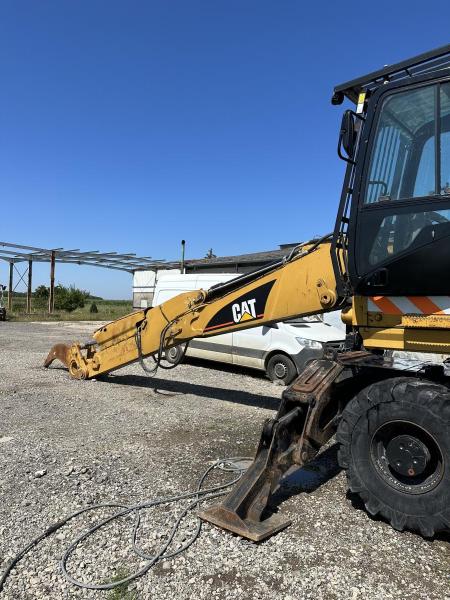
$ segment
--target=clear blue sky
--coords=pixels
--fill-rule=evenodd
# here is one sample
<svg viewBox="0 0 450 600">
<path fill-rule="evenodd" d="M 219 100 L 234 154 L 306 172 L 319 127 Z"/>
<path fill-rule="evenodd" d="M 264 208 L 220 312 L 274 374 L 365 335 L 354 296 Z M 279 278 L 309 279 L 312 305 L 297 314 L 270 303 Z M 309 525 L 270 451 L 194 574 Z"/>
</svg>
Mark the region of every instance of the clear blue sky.
<svg viewBox="0 0 450 600">
<path fill-rule="evenodd" d="M 29 245 L 131 252 L 161 258 L 178 259 L 180 239 L 187 239 L 187 258 L 202 257 L 211 246 L 219 256 L 276 248 L 279 243 L 302 240 L 332 229 L 344 168 L 335 153 L 342 108 L 330 106 L 333 85 L 448 42 L 449 1 L 307 2 L 288 0 L 238 0 L 82 1 L 2 1 L 0 8 L 0 62 L 1 84 L 0 138 L 0 239 Z M 95 268 L 57 266 L 57 281 L 76 284 L 104 297 L 129 297 L 132 286 L 129 275 Z M 35 268 L 35 284 L 47 281 L 48 265 Z M 0 281 L 7 279 L 7 265 L 0 262 Z"/>
</svg>

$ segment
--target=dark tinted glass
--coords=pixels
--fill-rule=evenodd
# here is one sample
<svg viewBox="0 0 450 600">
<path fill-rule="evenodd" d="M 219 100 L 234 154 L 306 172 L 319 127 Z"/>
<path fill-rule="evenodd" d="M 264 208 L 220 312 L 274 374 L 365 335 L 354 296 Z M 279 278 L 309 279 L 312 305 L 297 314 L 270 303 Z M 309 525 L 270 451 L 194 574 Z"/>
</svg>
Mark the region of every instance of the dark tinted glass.
<svg viewBox="0 0 450 600">
<path fill-rule="evenodd" d="M 385 216 L 381 218 L 381 222 L 374 218 L 369 221 L 377 229 L 375 237 L 369 229 L 366 240 L 371 240 L 370 246 L 364 253 L 369 260 L 362 266 L 368 269 L 406 250 L 411 250 L 425 244 L 430 243 L 439 238 L 450 235 L 450 209 L 435 211 L 424 211 L 412 213 Z"/>
<path fill-rule="evenodd" d="M 440 101 L 441 123 L 440 149 L 441 163 L 441 176 L 440 191 L 441 195 L 450 195 L 450 83 L 440 85 Z"/>
</svg>

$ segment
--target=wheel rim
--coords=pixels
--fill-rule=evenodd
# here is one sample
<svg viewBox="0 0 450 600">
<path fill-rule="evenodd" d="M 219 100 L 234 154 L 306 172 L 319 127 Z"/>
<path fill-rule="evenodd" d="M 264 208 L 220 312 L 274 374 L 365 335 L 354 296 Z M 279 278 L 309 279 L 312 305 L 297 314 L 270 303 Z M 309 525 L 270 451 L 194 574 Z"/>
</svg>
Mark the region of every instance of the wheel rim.
<svg viewBox="0 0 450 600">
<path fill-rule="evenodd" d="M 287 367 L 284 363 L 280 362 L 277 362 L 274 366 L 274 372 L 275 376 L 279 379 L 284 379 L 284 378 L 287 374 Z"/>
<path fill-rule="evenodd" d="M 168 352 L 168 357 L 174 360 L 177 358 L 178 352 L 178 348 L 176 347 L 172 347 L 174 348 L 170 348 Z"/>
<path fill-rule="evenodd" d="M 443 475 L 444 469 L 443 454 L 439 445 L 433 436 L 423 428 L 414 423 L 399 420 L 386 423 L 380 426 L 374 434 L 371 441 L 371 459 L 382 479 L 393 488 L 409 494 L 422 494 L 428 492 L 438 485 Z"/>
</svg>

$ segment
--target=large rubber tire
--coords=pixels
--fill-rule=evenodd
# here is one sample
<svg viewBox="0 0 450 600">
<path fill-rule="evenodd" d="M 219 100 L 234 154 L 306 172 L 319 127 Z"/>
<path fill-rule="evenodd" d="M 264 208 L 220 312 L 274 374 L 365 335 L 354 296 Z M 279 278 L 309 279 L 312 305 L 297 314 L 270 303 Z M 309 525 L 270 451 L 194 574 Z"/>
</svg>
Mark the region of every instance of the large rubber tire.
<svg viewBox="0 0 450 600">
<path fill-rule="evenodd" d="M 392 378 L 375 383 L 362 390 L 344 409 L 336 437 L 340 445 L 338 459 L 340 466 L 346 470 L 350 491 L 359 495 L 369 513 L 383 517 L 397 530 L 407 529 L 419 532 L 426 537 L 431 537 L 437 532 L 450 530 L 450 392 L 445 386 L 414 378 Z M 427 466 L 419 476 L 411 466 L 406 475 L 398 473 L 397 469 L 405 455 L 400 455 L 400 463 L 393 460 L 388 448 L 404 451 L 404 438 L 414 450 L 407 455 L 417 461 L 417 456 L 421 456 Z M 409 440 L 419 439 L 419 444 L 411 446 Z M 402 436 L 401 433 L 411 433 L 412 437 Z M 389 447 L 389 436 L 393 444 Z"/>
<path fill-rule="evenodd" d="M 269 379 L 276 383 L 288 386 L 297 375 L 297 370 L 293 361 L 287 356 L 283 354 L 274 354 L 269 360 L 266 367 L 266 373 Z"/>
</svg>

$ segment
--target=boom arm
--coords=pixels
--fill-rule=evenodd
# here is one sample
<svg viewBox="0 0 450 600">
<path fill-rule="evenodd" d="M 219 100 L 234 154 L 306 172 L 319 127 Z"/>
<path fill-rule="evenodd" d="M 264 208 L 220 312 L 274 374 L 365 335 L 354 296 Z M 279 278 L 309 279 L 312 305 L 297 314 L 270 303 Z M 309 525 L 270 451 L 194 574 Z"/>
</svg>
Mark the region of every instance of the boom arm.
<svg viewBox="0 0 450 600">
<path fill-rule="evenodd" d="M 70 347 L 60 344 L 52 348 L 45 362 L 47 368 L 56 357 L 65 364 L 74 378 L 88 379 L 114 370 L 136 361 L 143 357 L 158 354 L 171 347 L 187 342 L 193 338 L 240 330 L 301 316 L 329 311 L 338 304 L 337 286 L 331 259 L 331 244 L 327 235 L 325 241 L 309 242 L 296 248 L 289 257 L 278 263 L 206 291 L 200 290 L 181 294 L 156 307 L 135 312 L 101 327 L 93 335 L 94 340 L 83 346 L 76 342 Z"/>
</svg>

